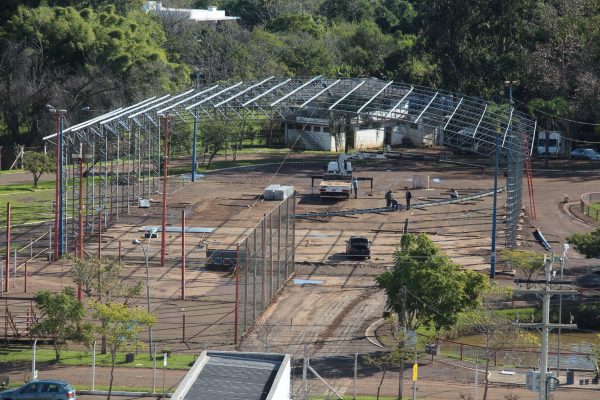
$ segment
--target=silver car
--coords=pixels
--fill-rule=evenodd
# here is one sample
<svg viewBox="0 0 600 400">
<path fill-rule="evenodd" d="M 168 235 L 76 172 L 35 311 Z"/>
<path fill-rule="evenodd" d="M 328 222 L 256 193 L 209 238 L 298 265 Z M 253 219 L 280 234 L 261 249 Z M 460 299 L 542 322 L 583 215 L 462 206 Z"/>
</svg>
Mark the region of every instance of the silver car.
<svg viewBox="0 0 600 400">
<path fill-rule="evenodd" d="M 0 400 L 76 400 L 76 392 L 67 382 L 58 380 L 37 380 L 28 383 L 18 388 L 7 390 L 0 392 Z"/>
</svg>

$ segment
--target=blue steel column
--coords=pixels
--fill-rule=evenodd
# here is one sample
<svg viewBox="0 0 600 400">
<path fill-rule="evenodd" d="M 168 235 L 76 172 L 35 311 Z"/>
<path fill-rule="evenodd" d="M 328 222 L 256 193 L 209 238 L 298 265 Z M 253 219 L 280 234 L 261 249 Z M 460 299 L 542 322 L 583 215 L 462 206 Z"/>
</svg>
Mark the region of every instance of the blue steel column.
<svg viewBox="0 0 600 400">
<path fill-rule="evenodd" d="M 198 114 L 198 107 L 196 106 L 194 110 L 193 136 L 193 150 L 192 161 L 191 182 L 195 182 L 196 169 L 197 157 L 197 136 Z M 200 72 L 196 71 L 195 80 L 195 86 L 197 92 L 199 89 L 199 73 Z"/>
</svg>

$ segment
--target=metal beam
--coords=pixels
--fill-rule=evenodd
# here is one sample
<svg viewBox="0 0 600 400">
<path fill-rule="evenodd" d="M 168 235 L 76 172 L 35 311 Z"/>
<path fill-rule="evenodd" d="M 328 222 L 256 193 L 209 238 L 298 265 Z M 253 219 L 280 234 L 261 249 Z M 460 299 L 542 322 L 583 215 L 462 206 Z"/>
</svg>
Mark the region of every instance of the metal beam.
<svg viewBox="0 0 600 400">
<path fill-rule="evenodd" d="M 390 109 L 390 111 L 386 114 L 385 118 L 389 118 L 389 117 L 394 110 L 405 100 L 414 89 L 414 88 L 415 87 L 411 86 L 410 90 L 396 103 L 394 107 Z"/>
<path fill-rule="evenodd" d="M 272 107 L 291 96 L 305 87 L 317 80 L 321 78 L 321 75 L 318 75 L 307 82 L 303 84 L 289 93 L 272 103 L 269 105 Z"/>
<path fill-rule="evenodd" d="M 304 107 L 315 99 L 317 98 L 325 92 L 329 90 L 334 86 L 338 84 L 338 83 L 342 80 L 338 79 L 330 85 L 326 87 L 313 96 L 308 100 L 301 104 L 299 108 L 303 108 Z"/>
<path fill-rule="evenodd" d="M 249 104 L 260 98 L 273 91 L 281 86 L 282 86 L 292 80 L 291 79 L 291 78 L 288 79 L 274 86 L 261 94 L 246 102 L 242 104 L 242 107 L 246 107 Z"/>
<path fill-rule="evenodd" d="M 393 81 L 389 81 L 389 82 L 373 96 L 362 106 L 359 109 L 356 113 L 358 114 L 369 104 L 376 98 L 389 86 L 393 83 Z"/>
<path fill-rule="evenodd" d="M 271 77 L 267 78 L 260 82 L 256 84 L 250 86 L 238 93 L 230 97 L 229 98 L 214 105 L 214 109 L 228 102 L 257 87 L 274 78 L 272 75 Z"/>
<path fill-rule="evenodd" d="M 439 92 L 436 92 L 425 108 L 423 109 L 419 115 L 415 120 L 414 123 L 417 123 L 432 103 L 437 96 Z"/>
<path fill-rule="evenodd" d="M 445 125 L 443 129 L 444 130 L 446 130 L 447 127 L 450 122 L 454 116 L 456 112 L 462 103 L 462 102 L 464 98 L 461 98 L 458 104 L 452 113 Z"/>
<path fill-rule="evenodd" d="M 472 137 L 475 138 L 475 136 L 480 125 L 484 117 L 488 106 L 486 102 L 484 109 L 484 110 L 476 126 Z"/>
<path fill-rule="evenodd" d="M 193 95 L 177 102 L 157 111 L 157 114 L 163 114 L 167 111 L 186 102 L 214 89 L 215 89 L 220 86 L 219 85 L 215 85 L 211 87 L 196 93 Z"/>
<path fill-rule="evenodd" d="M 348 97 L 351 94 L 355 91 L 359 89 L 362 85 L 364 85 L 366 81 L 363 80 L 362 82 L 353 88 L 341 98 L 337 101 L 331 106 L 327 109 L 330 111 L 338 104 Z"/>
<path fill-rule="evenodd" d="M 514 110 L 514 107 L 512 107 L 508 123 L 506 128 L 501 146 L 504 147 L 505 142 L 507 134 L 510 128 L 512 122 L 512 118 Z"/>
<path fill-rule="evenodd" d="M 149 111 L 157 108 L 172 101 L 187 95 L 190 93 L 194 92 L 195 88 L 187 91 L 171 97 L 165 100 L 151 106 L 147 108 L 141 110 L 127 117 L 129 118 L 137 116 L 148 112 Z"/>
<path fill-rule="evenodd" d="M 237 87 L 243 83 L 243 81 L 241 81 L 231 86 L 227 87 L 220 91 L 204 99 L 189 106 L 185 107 L 185 110 L 189 110 L 196 107 L 201 104 L 224 93 Z"/>
</svg>

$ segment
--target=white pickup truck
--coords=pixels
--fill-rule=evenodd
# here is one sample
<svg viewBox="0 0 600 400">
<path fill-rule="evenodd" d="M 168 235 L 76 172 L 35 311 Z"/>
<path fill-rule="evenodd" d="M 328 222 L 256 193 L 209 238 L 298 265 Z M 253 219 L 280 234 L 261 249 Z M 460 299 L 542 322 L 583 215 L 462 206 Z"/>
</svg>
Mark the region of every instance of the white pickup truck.
<svg viewBox="0 0 600 400">
<path fill-rule="evenodd" d="M 323 198 L 329 197 L 332 198 L 343 198 L 348 199 L 352 191 L 352 187 L 351 176 L 347 177 L 348 178 L 337 175 L 325 175 L 319 186 L 320 197 Z"/>
</svg>

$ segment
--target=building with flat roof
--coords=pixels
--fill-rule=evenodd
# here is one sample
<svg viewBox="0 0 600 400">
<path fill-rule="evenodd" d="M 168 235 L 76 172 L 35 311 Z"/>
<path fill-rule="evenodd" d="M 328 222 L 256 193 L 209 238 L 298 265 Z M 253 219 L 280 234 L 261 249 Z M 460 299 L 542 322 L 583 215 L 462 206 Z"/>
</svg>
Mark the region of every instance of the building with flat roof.
<svg viewBox="0 0 600 400">
<path fill-rule="evenodd" d="M 240 400 L 289 400 L 291 395 L 291 363 L 289 355 L 266 353 L 203 351 L 171 397 L 172 400 L 212 400 L 217 399 Z"/>
<path fill-rule="evenodd" d="M 161 1 L 146 1 L 143 6 L 143 10 L 146 12 L 153 12 L 163 16 L 168 16 L 172 15 L 179 16 L 184 16 L 191 20 L 195 21 L 214 22 L 240 19 L 240 17 L 226 16 L 224 10 L 218 10 L 216 6 L 208 6 L 206 10 L 196 9 L 185 9 L 164 7 Z"/>
</svg>

